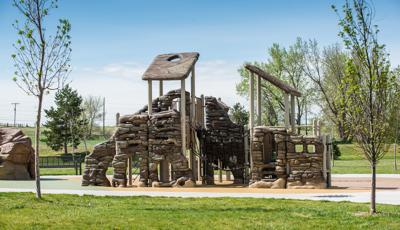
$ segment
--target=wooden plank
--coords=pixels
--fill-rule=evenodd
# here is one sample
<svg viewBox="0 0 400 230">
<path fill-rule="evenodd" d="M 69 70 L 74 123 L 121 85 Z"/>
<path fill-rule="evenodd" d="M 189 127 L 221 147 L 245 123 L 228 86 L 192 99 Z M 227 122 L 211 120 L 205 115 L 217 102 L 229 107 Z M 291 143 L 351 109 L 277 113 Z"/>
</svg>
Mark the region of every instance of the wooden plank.
<svg viewBox="0 0 400 230">
<path fill-rule="evenodd" d="M 292 95 L 299 97 L 301 97 L 302 94 L 296 89 L 279 79 L 267 73 L 259 68 L 255 66 L 250 64 L 246 64 L 245 67 L 246 69 L 255 74 L 270 82 L 272 84 L 289 94 Z"/>
<path fill-rule="evenodd" d="M 193 67 L 197 61 L 199 57 L 199 53 L 195 52 L 189 52 L 185 53 L 177 53 L 163 54 L 156 56 L 156 57 L 145 72 L 142 77 L 143 80 L 180 80 L 184 79 L 188 77 Z"/>
</svg>

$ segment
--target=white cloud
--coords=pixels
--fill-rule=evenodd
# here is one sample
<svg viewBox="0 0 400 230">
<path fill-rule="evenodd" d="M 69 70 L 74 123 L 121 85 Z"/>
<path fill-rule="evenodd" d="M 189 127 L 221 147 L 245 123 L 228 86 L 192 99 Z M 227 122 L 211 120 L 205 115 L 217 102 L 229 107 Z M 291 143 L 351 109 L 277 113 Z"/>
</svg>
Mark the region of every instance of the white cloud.
<svg viewBox="0 0 400 230">
<path fill-rule="evenodd" d="M 113 124 L 115 121 L 114 117 L 116 113 L 127 114 L 135 112 L 143 107 L 147 102 L 147 83 L 141 80 L 142 75 L 148 66 L 140 63 L 125 62 L 123 63 L 111 63 L 101 67 L 89 66 L 74 69 L 70 76 L 71 81 L 71 86 L 76 89 L 84 97 L 90 95 L 101 96 L 106 98 L 106 109 L 107 113 L 106 120 L 107 124 Z M 240 65 L 237 63 L 231 63 L 221 60 L 203 61 L 200 59 L 196 66 L 196 96 L 200 95 L 221 97 L 224 102 L 231 105 L 238 101 L 243 103 L 244 99 L 236 95 L 235 86 L 240 80 L 240 76 L 237 71 Z M 12 81 L 2 81 L 1 86 L 2 104 L 0 104 L 0 109 L 1 119 L 12 121 L 12 112 L 10 102 L 17 100 L 21 103 L 19 111 L 20 113 L 19 119 L 33 124 L 36 105 L 36 101 L 33 97 L 24 95 L 16 86 Z M 164 84 L 164 92 L 174 89 L 180 88 L 180 82 L 176 81 L 171 81 Z M 54 93 L 46 96 L 44 108 L 49 108 L 53 103 Z M 158 87 L 158 83 L 154 83 L 153 97 L 157 97 Z M 187 90 L 190 90 L 190 80 L 188 79 L 186 83 Z"/>
</svg>

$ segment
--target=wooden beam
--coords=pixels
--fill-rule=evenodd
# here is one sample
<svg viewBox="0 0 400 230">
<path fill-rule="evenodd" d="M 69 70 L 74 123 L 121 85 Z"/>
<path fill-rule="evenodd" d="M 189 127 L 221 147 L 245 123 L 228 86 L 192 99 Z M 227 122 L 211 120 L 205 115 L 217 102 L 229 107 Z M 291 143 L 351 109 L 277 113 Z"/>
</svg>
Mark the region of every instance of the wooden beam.
<svg viewBox="0 0 400 230">
<path fill-rule="evenodd" d="M 245 67 L 248 70 L 252 73 L 253 73 L 261 77 L 282 90 L 289 94 L 299 97 L 301 97 L 302 94 L 296 89 L 292 87 L 292 86 L 277 78 L 267 73 L 258 67 L 255 66 L 250 64 L 246 64 Z"/>
<path fill-rule="evenodd" d="M 290 99 L 291 107 L 291 112 L 290 110 L 291 116 L 291 129 L 292 133 L 295 133 L 296 132 L 295 127 L 296 129 L 295 118 L 295 96 L 293 95 L 292 94 Z"/>
<path fill-rule="evenodd" d="M 181 127 L 182 146 L 182 154 L 186 155 L 186 98 L 185 83 L 185 79 L 182 79 L 181 82 L 181 92 L 180 105 Z"/>
<path fill-rule="evenodd" d="M 284 101 L 285 117 L 284 115 L 285 120 L 284 123 L 285 121 L 285 126 L 286 130 L 288 130 L 290 125 L 289 114 L 289 107 L 290 109 L 289 100 L 289 96 L 286 92 L 284 95 Z"/>
<path fill-rule="evenodd" d="M 257 76 L 257 126 L 261 126 L 261 119 L 262 117 L 261 118 L 262 113 L 261 106 L 261 77 L 259 76 Z"/>
</svg>

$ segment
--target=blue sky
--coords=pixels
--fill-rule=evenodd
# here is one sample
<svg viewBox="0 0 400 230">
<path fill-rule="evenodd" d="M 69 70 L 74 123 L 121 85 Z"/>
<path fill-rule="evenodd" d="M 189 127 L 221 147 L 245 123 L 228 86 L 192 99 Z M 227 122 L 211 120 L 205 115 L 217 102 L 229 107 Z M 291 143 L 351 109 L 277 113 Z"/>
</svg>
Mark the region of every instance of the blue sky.
<svg viewBox="0 0 400 230">
<path fill-rule="evenodd" d="M 116 0 L 112 1 L 76 0 L 59 0 L 59 9 L 52 11 L 47 24 L 50 32 L 59 18 L 68 18 L 72 25 L 72 62 L 73 70 L 70 76 L 72 86 L 84 96 L 93 95 L 106 97 L 107 105 L 107 123 L 113 123 L 115 112 L 127 113 L 134 112 L 146 104 L 146 84 L 139 78 L 156 54 L 185 51 L 200 51 L 197 79 L 197 93 L 220 97 L 229 104 L 245 101 L 235 94 L 235 85 L 240 79 L 237 70 L 244 61 L 262 61 L 268 58 L 266 50 L 275 42 L 285 45 L 293 43 L 298 36 L 307 39 L 317 39 L 322 46 L 342 41 L 337 37 L 338 28 L 336 15 L 330 8 L 331 4 L 342 5 L 343 1 L 287 1 L 193 1 L 174 0 L 164 1 L 142 1 Z M 36 102 L 34 98 L 24 95 L 10 79 L 14 71 L 10 56 L 13 51 L 12 44 L 16 39 L 16 34 L 11 25 L 14 20 L 19 17 L 16 9 L 11 6 L 11 1 L 3 0 L 0 5 L 0 122 L 12 122 L 12 109 L 11 102 L 20 102 L 18 121 L 32 123 Z M 400 1 L 381 0 L 373 2 L 376 12 L 376 22 L 381 28 L 381 41 L 386 44 L 393 65 L 400 65 L 400 33 L 399 29 L 400 17 Z M 166 90 L 178 88 L 178 84 L 169 83 Z M 46 100 L 45 108 L 52 104 L 52 94 Z"/>
</svg>

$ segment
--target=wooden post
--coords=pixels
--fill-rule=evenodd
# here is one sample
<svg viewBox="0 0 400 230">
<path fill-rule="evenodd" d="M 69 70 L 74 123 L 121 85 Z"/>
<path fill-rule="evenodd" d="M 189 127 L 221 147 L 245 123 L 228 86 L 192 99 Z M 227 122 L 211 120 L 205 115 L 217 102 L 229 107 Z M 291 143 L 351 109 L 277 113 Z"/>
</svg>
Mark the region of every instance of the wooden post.
<svg viewBox="0 0 400 230">
<path fill-rule="evenodd" d="M 164 159 L 160 161 L 160 180 L 161 182 L 165 182 L 165 183 L 169 181 L 169 164 L 167 160 L 165 159 Z M 163 82 L 161 79 L 159 82 L 159 94 L 160 98 L 164 93 L 163 92 Z"/>
<path fill-rule="evenodd" d="M 116 125 L 117 127 L 119 123 L 120 113 L 116 113 Z"/>
<path fill-rule="evenodd" d="M 322 135 L 323 149 L 323 176 L 326 183 L 327 181 L 327 163 L 326 165 L 327 159 L 327 140 L 326 142 L 327 137 L 324 135 L 323 137 Z"/>
<path fill-rule="evenodd" d="M 261 100 L 262 100 L 261 97 L 261 77 L 259 76 L 257 76 L 257 126 L 261 126 L 262 119 L 261 115 L 262 117 L 261 103 L 262 105 Z"/>
<path fill-rule="evenodd" d="M 289 101 L 289 95 L 286 93 L 284 93 L 284 100 L 285 114 L 284 119 L 285 117 L 285 127 L 287 131 L 289 128 L 290 121 L 289 120 L 289 106 L 290 108 Z"/>
<path fill-rule="evenodd" d="M 249 128 L 252 133 L 252 129 L 254 126 L 254 74 L 252 73 L 250 73 L 249 90 L 249 104 L 250 102 L 249 109 Z"/>
<path fill-rule="evenodd" d="M 181 125 L 181 129 L 182 147 L 182 154 L 186 155 L 186 102 L 185 79 L 182 79 L 181 82 L 181 94 L 180 105 Z"/>
<path fill-rule="evenodd" d="M 252 140 L 253 136 L 254 118 L 254 74 L 252 73 L 250 73 L 249 90 L 249 98 L 250 102 L 249 115 L 249 136 L 250 134 L 249 141 L 250 139 L 249 146 L 249 152 L 250 170 L 251 170 L 253 162 L 252 161 Z"/>
<path fill-rule="evenodd" d="M 150 116 L 152 113 L 152 80 L 148 80 L 148 115 Z"/>
<path fill-rule="evenodd" d="M 291 116 L 291 129 L 292 133 L 295 133 L 296 132 L 295 127 L 296 129 L 295 116 L 295 96 L 293 95 L 292 94 L 290 99 L 291 105 L 291 112 L 290 110 Z"/>
<path fill-rule="evenodd" d="M 222 176 L 223 178 L 222 173 L 222 164 L 221 160 L 218 160 L 218 164 L 219 178 L 219 182 L 222 183 L 223 181 L 223 179 Z"/>
<path fill-rule="evenodd" d="M 191 74 L 191 90 L 190 117 L 190 127 L 189 131 L 190 139 L 192 143 L 192 148 L 194 147 L 193 142 L 195 141 L 195 137 L 191 135 L 195 134 L 194 133 L 195 123 L 196 122 L 195 117 L 196 119 L 195 112 L 195 67 L 193 66 Z M 194 149 L 190 149 L 190 169 L 191 167 L 193 177 L 196 179 L 198 178 L 195 162 Z M 192 131 L 193 129 L 193 133 Z"/>
<path fill-rule="evenodd" d="M 130 155 L 128 155 L 128 185 L 131 186 L 132 186 L 132 156 Z"/>
<path fill-rule="evenodd" d="M 163 80 L 160 80 L 159 83 L 159 96 L 162 96 L 164 94 L 163 91 Z"/>
<path fill-rule="evenodd" d="M 317 121 L 314 117 L 313 122 L 313 132 L 314 136 L 318 136 L 317 133 Z"/>
</svg>

